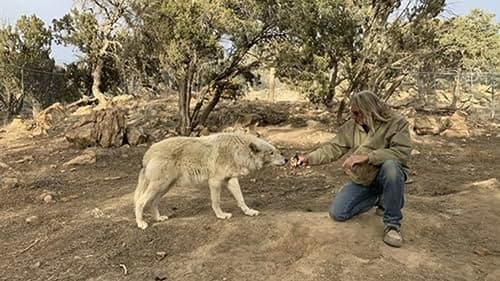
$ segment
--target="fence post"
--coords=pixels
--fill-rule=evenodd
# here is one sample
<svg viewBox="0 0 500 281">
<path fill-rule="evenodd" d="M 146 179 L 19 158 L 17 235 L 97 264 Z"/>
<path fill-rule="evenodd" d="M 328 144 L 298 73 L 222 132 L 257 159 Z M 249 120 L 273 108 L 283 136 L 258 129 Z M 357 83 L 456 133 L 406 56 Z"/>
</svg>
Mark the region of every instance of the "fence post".
<svg viewBox="0 0 500 281">
<path fill-rule="evenodd" d="M 493 73 L 491 73 L 490 76 L 491 94 L 491 119 L 493 119 L 495 118 L 496 108 L 495 91 L 496 81 L 495 81 Z"/>
<path fill-rule="evenodd" d="M 273 67 L 271 67 L 269 75 L 269 83 L 268 81 L 269 87 L 268 100 L 272 102 L 276 101 L 275 100 L 275 68 Z"/>
</svg>

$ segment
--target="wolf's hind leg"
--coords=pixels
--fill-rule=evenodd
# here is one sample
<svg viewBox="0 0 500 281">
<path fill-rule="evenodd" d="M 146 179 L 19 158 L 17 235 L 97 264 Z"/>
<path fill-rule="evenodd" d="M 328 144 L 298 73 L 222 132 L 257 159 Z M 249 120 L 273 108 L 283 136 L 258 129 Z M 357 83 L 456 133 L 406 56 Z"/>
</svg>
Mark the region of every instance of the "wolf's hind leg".
<svg viewBox="0 0 500 281">
<path fill-rule="evenodd" d="M 215 213 L 217 218 L 222 219 L 227 219 L 231 218 L 232 214 L 231 213 L 223 212 L 221 208 L 220 207 L 220 201 L 221 185 L 222 181 L 211 179 L 209 179 L 209 185 L 211 197 L 212 204 L 212 208 Z"/>
<path fill-rule="evenodd" d="M 243 212 L 245 214 L 249 216 L 257 216 L 259 213 L 259 211 L 249 208 L 246 204 L 243 197 L 239 183 L 238 179 L 236 178 L 231 178 L 228 182 L 227 186 L 229 190 L 237 202 L 237 204 Z"/>
<path fill-rule="evenodd" d="M 160 215 L 159 209 L 158 206 L 161 199 L 171 188 L 173 185 L 173 181 L 170 180 L 162 184 L 159 192 L 154 198 L 151 202 L 151 210 L 153 217 L 154 221 L 164 221 L 168 219 L 168 216 L 164 216 Z"/>
<path fill-rule="evenodd" d="M 148 228 L 148 224 L 143 219 L 144 208 L 149 204 L 156 199 L 161 189 L 162 182 L 159 180 L 153 180 L 149 182 L 149 183 L 145 191 L 136 198 L 135 205 L 135 213 L 137 226 L 142 229 Z"/>
</svg>

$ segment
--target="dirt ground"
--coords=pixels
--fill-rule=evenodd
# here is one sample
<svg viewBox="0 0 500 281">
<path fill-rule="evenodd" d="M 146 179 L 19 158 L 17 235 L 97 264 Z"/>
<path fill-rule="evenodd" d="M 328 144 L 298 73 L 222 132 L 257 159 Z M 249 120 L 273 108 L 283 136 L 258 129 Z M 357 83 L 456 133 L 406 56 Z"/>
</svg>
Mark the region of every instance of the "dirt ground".
<svg viewBox="0 0 500 281">
<path fill-rule="evenodd" d="M 294 170 L 284 167 L 266 169 L 243 178 L 241 184 L 248 205 L 262 212 L 257 218 L 244 216 L 228 192 L 223 193 L 223 210 L 234 213 L 230 220 L 217 220 L 211 209 L 208 188 L 175 188 L 163 198 L 159 211 L 171 217 L 167 221 L 154 224 L 144 231 L 136 228 L 132 207 L 132 194 L 135 188 L 142 157 L 148 146 L 126 147 L 112 149 L 94 148 L 98 159 L 95 164 L 66 167 L 62 164 L 81 154 L 82 150 L 71 146 L 62 135 L 31 137 L 29 133 L 4 129 L 0 131 L 0 177 L 11 184 L 0 186 L 0 280 L 152 280 L 228 281 L 249 280 L 316 280 L 500 280 L 500 131 L 498 125 L 484 126 L 482 134 L 466 139 L 447 139 L 439 136 L 419 137 L 414 144 L 419 153 L 412 157 L 410 181 L 406 188 L 403 228 L 405 243 L 401 249 L 390 248 L 382 242 L 383 226 L 380 218 L 372 211 L 342 223 L 332 221 L 327 214 L 329 204 L 346 179 L 340 168 L 341 161 L 326 165 Z M 333 132 L 320 126 L 295 127 L 277 125 L 259 129 L 263 136 L 280 147 L 287 154 L 307 150 L 331 137 Z"/>
</svg>

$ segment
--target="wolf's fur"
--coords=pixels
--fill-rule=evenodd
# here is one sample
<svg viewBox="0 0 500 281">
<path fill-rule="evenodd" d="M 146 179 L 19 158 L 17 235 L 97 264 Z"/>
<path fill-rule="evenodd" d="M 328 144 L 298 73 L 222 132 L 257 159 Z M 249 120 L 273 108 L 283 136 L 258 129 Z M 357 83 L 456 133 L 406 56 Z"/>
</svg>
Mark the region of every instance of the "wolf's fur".
<svg viewBox="0 0 500 281">
<path fill-rule="evenodd" d="M 230 213 L 223 212 L 220 207 L 220 193 L 223 186 L 227 187 L 236 200 L 238 205 L 245 214 L 251 216 L 258 215 L 258 211 L 249 208 L 244 201 L 238 180 L 239 176 L 246 175 L 252 171 L 260 169 L 266 165 L 284 165 L 286 161 L 278 149 L 262 139 L 250 134 L 236 133 L 221 133 L 208 136 L 198 137 L 176 137 L 167 139 L 152 145 L 143 157 L 143 167 L 140 173 L 134 198 L 136 222 L 139 228 L 144 229 L 149 225 L 143 220 L 143 211 L 146 206 L 150 206 L 154 220 L 162 221 L 168 218 L 159 214 L 158 205 L 160 199 L 173 186 L 208 185 L 210 189 L 212 207 L 217 217 L 221 219 L 226 219 L 231 217 Z"/>
</svg>

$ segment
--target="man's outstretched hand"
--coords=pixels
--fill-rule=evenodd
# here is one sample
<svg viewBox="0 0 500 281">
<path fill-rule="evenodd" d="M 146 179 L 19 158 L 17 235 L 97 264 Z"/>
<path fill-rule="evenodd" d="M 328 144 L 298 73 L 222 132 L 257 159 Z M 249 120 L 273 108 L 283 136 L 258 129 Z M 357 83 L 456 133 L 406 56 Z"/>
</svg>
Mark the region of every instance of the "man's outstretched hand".
<svg viewBox="0 0 500 281">
<path fill-rule="evenodd" d="M 290 165 L 293 169 L 294 168 L 301 166 L 306 166 L 308 163 L 307 158 L 306 160 L 305 156 L 301 155 L 297 153 L 292 157 L 291 157 L 290 161 Z"/>
<path fill-rule="evenodd" d="M 369 155 L 351 155 L 351 156 L 347 158 L 344 162 L 342 166 L 344 170 L 352 170 L 355 165 L 360 164 L 367 163 L 369 159 L 368 156 Z"/>
</svg>

